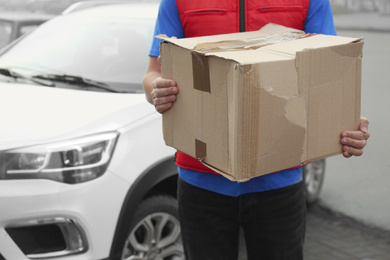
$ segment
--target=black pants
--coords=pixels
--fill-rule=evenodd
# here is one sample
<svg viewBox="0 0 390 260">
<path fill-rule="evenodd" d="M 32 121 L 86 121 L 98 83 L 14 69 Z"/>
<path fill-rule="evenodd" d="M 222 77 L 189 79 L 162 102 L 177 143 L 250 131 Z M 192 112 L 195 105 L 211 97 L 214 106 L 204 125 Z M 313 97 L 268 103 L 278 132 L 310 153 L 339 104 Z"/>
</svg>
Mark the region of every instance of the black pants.
<svg viewBox="0 0 390 260">
<path fill-rule="evenodd" d="M 237 260 L 238 256 L 239 232 L 241 226 L 244 232 L 247 248 L 248 260 L 303 260 L 303 245 L 305 233 L 305 222 L 306 212 L 304 187 L 302 182 L 285 188 L 263 192 L 246 194 L 238 197 L 232 197 L 219 194 L 195 187 L 179 178 L 178 198 L 182 237 L 186 256 L 186 260 Z"/>
</svg>

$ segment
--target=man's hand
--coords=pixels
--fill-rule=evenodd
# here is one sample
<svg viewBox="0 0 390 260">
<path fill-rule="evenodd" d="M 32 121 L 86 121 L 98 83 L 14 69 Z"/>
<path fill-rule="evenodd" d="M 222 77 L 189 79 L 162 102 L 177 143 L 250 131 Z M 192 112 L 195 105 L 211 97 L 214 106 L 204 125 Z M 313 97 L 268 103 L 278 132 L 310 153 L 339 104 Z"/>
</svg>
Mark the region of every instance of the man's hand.
<svg viewBox="0 0 390 260">
<path fill-rule="evenodd" d="M 172 107 L 174 102 L 176 101 L 176 96 L 179 91 L 176 83 L 174 80 L 161 78 L 161 72 L 160 57 L 154 57 L 150 56 L 148 67 L 143 79 L 143 86 L 145 90 L 146 97 L 149 102 L 154 105 L 156 110 L 160 113 L 163 113 Z"/>
<path fill-rule="evenodd" d="M 342 148 L 344 157 L 349 158 L 352 156 L 359 156 L 363 154 L 363 150 L 367 143 L 368 138 L 370 137 L 370 133 L 368 129 L 369 122 L 367 118 L 361 117 L 360 122 L 359 130 L 355 131 L 344 131 L 341 133 L 341 137 L 340 141 L 343 146 Z"/>
<path fill-rule="evenodd" d="M 159 113 L 163 113 L 167 110 L 171 108 L 173 106 L 173 102 L 176 101 L 176 96 L 178 93 L 178 89 L 175 81 L 158 77 L 153 82 L 153 89 L 151 93 L 152 103 L 155 107 L 155 108 Z"/>
</svg>

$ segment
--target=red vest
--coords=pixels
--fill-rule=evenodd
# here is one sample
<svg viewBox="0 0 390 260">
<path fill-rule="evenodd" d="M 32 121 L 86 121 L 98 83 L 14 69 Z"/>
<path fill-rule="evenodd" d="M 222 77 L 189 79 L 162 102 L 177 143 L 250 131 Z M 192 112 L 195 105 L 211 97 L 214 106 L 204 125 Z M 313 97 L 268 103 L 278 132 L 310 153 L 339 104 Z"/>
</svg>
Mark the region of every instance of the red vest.
<svg viewBox="0 0 390 260">
<path fill-rule="evenodd" d="M 176 0 L 177 5 L 185 37 L 190 37 L 229 33 L 233 33 L 243 31 L 251 31 L 258 30 L 268 23 L 277 23 L 285 26 L 302 30 L 305 22 L 310 0 L 216 0 Z"/>
<path fill-rule="evenodd" d="M 302 30 L 305 22 L 310 0 L 213 0 L 176 0 L 181 22 L 184 32 L 185 37 L 191 37 L 230 33 L 259 30 L 260 28 L 269 23 L 274 23 L 297 29 Z M 179 151 L 177 151 L 176 164 L 181 167 L 189 169 L 213 173 L 214 172 L 195 159 Z"/>
</svg>

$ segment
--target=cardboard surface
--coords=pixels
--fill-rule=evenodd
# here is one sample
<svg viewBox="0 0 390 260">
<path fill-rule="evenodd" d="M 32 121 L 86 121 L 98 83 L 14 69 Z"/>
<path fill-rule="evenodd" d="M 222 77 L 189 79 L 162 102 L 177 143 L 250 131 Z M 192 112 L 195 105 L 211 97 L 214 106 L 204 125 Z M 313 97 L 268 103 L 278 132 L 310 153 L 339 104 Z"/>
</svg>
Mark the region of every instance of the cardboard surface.
<svg viewBox="0 0 390 260">
<path fill-rule="evenodd" d="M 244 181 L 254 177 L 296 166 L 318 159 L 341 154 L 340 135 L 341 131 L 358 129 L 360 114 L 362 39 L 320 35 L 308 35 L 300 31 L 269 23 L 259 31 L 212 36 L 179 39 L 162 36 L 161 53 L 162 77 L 176 80 L 180 92 L 174 107 L 163 114 L 163 131 L 166 144 L 194 157 L 233 181 Z"/>
</svg>

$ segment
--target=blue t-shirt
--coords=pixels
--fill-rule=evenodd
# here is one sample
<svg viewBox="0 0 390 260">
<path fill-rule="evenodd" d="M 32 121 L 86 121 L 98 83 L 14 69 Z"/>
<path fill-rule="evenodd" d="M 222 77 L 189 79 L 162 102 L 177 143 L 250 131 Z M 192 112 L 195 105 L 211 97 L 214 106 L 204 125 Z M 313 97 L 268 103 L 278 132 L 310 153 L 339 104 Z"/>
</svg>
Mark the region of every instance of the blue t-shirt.
<svg viewBox="0 0 390 260">
<path fill-rule="evenodd" d="M 237 182 L 231 181 L 220 175 L 213 174 L 195 171 L 179 167 L 179 175 L 185 181 L 195 186 L 229 196 L 238 196 L 242 194 L 271 190 L 280 188 L 295 184 L 302 180 L 302 167 L 298 168 L 284 170 L 279 172 L 257 177 L 245 182 Z M 307 33 L 318 33 L 332 35 L 336 35 L 332 12 L 329 0 L 314 0 L 309 2 L 309 7 L 303 30 Z M 184 34 L 175 0 L 161 0 L 160 7 L 155 28 L 155 35 L 164 34 L 170 37 L 174 36 L 178 38 L 183 38 Z M 159 47 L 161 40 L 154 38 L 149 55 L 156 57 L 160 56 Z"/>
</svg>

